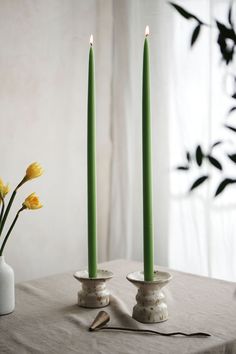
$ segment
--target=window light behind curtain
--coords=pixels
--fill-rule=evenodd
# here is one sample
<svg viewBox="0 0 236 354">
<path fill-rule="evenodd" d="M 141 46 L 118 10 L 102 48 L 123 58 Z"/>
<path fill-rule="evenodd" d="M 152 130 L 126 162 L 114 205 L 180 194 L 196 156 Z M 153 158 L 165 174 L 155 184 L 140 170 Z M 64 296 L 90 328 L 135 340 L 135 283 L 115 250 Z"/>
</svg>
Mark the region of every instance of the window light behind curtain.
<svg viewBox="0 0 236 354">
<path fill-rule="evenodd" d="M 152 94 L 154 195 L 155 245 L 156 263 L 185 271 L 231 280 L 236 280 L 236 217 L 235 188 L 231 187 L 216 199 L 212 198 L 215 187 L 221 176 L 216 174 L 216 179 L 200 188 L 191 196 L 186 193 L 192 182 L 200 175 L 197 170 L 187 174 L 174 171 L 174 167 L 182 162 L 187 148 L 194 149 L 199 142 L 207 148 L 212 141 L 230 135 L 222 127 L 225 119 L 229 101 L 223 89 L 223 83 L 226 70 L 222 64 L 216 40 L 217 33 L 214 28 L 204 28 L 194 48 L 190 50 L 189 42 L 193 27 L 164 1 L 113 1 L 113 40 L 112 117 L 112 141 L 113 147 L 112 158 L 108 256 L 112 259 L 124 257 L 142 260 L 142 195 L 141 172 L 141 79 L 143 32 L 147 23 L 150 27 L 151 74 Z M 215 18 L 225 21 L 229 1 L 187 0 L 180 0 L 176 2 L 208 23 Z M 233 167 L 229 163 L 226 172 L 233 173 Z"/>
<path fill-rule="evenodd" d="M 227 21 L 227 15 L 230 2 L 225 0 L 217 1 L 202 1 L 190 0 L 177 2 L 213 26 L 209 28 L 204 28 L 196 45 L 190 51 L 189 46 L 190 37 L 193 29 L 190 24 L 178 15 L 174 17 L 173 57 L 171 91 L 171 108 L 169 136 L 170 156 L 170 167 L 184 160 L 184 151 L 189 148 L 193 151 L 199 143 L 207 149 L 213 141 L 224 139 L 230 143 L 224 147 L 225 152 L 232 152 L 234 135 L 222 127 L 226 120 L 227 112 L 232 103 L 226 94 L 225 81 L 228 73 L 235 71 L 235 62 L 227 68 L 222 62 L 217 42 L 217 32 L 214 20 L 216 18 L 224 23 Z M 236 191 L 234 186 L 230 187 L 223 193 L 215 199 L 212 197 L 219 182 L 225 177 L 235 177 L 235 169 L 233 163 L 225 161 L 219 148 L 216 154 L 224 165 L 224 174 L 214 173 L 214 178 L 211 182 L 201 187 L 190 197 L 186 197 L 185 191 L 200 174 L 197 169 L 187 174 L 171 173 L 171 200 L 169 242 L 169 265 L 174 268 L 196 273 L 229 280 L 236 280 L 236 205 L 235 201 Z M 207 167 L 201 174 L 210 172 L 215 167 Z"/>
</svg>

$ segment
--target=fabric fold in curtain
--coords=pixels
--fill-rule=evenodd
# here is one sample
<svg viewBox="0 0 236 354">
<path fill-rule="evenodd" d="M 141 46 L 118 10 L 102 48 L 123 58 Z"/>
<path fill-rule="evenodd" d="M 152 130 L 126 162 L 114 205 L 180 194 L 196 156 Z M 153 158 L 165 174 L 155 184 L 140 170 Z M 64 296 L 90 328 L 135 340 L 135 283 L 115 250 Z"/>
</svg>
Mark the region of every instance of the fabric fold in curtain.
<svg viewBox="0 0 236 354">
<path fill-rule="evenodd" d="M 109 241 L 109 259 L 124 258 L 142 260 L 143 227 L 142 222 L 142 149 L 141 145 L 142 111 L 141 97 L 142 83 L 142 62 L 144 33 L 146 25 L 150 25 L 151 78 L 153 133 L 153 188 L 155 247 L 155 259 L 156 263 L 167 265 L 168 261 L 168 248 L 169 180 L 168 121 L 168 107 L 169 65 L 171 65 L 170 46 L 172 26 L 172 12 L 167 4 L 157 1 L 122 1 L 113 1 L 113 67 L 112 90 L 112 108 L 111 117 L 113 153 L 112 158 Z"/>
</svg>

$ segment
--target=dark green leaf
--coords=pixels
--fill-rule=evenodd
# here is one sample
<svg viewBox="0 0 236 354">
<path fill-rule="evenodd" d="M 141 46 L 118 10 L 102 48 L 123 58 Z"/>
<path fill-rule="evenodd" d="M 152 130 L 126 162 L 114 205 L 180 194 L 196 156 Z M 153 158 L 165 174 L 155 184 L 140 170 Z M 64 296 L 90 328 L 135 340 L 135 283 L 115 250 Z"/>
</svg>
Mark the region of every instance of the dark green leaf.
<svg viewBox="0 0 236 354">
<path fill-rule="evenodd" d="M 221 164 L 217 159 L 210 155 L 207 156 L 207 157 L 210 163 L 215 167 L 220 170 L 222 170 L 222 166 Z"/>
<path fill-rule="evenodd" d="M 203 156 L 202 150 L 199 144 L 196 149 L 196 161 L 198 165 L 199 166 L 203 165 L 202 164 L 203 158 Z"/>
<path fill-rule="evenodd" d="M 236 36 L 235 32 L 233 28 L 230 28 L 221 23 L 217 21 L 216 22 L 219 32 L 217 42 L 220 48 L 220 49 L 223 59 L 227 65 L 233 60 L 235 44 L 236 44 Z M 231 45 L 228 43 L 228 39 L 232 40 L 232 44 Z"/>
<path fill-rule="evenodd" d="M 217 21 L 216 22 L 217 26 L 222 36 L 225 38 L 232 39 L 235 43 L 236 37 L 234 30 L 231 28 L 226 27 L 225 25 Z"/>
<path fill-rule="evenodd" d="M 236 163 L 236 154 L 230 154 L 232 155 L 228 154 L 229 159 L 235 163 Z"/>
<path fill-rule="evenodd" d="M 223 191 L 227 186 L 236 182 L 236 180 L 228 178 L 227 178 L 223 180 L 219 185 L 215 193 L 215 197 L 219 195 L 219 194 L 223 192 Z"/>
<path fill-rule="evenodd" d="M 236 107 L 233 107 L 229 110 L 228 115 L 232 113 L 232 112 L 236 110 Z"/>
<path fill-rule="evenodd" d="M 232 16 L 232 1 L 229 7 L 228 16 L 228 20 L 229 24 L 233 27 Z"/>
<path fill-rule="evenodd" d="M 236 128 L 228 125 L 224 125 L 224 126 L 234 132 L 236 132 Z"/>
<path fill-rule="evenodd" d="M 188 20 L 191 19 L 195 19 L 199 24 L 203 24 L 203 22 L 193 14 L 191 13 L 190 13 L 180 6 L 172 2 L 169 2 L 169 4 L 175 8 L 179 13 L 180 14 L 186 19 Z"/>
<path fill-rule="evenodd" d="M 178 5 L 174 3 L 170 2 L 169 2 L 171 6 L 173 6 L 184 18 L 188 19 L 193 18 L 193 15 L 185 10 L 185 9 Z"/>
<path fill-rule="evenodd" d="M 197 39 L 200 33 L 201 28 L 201 24 L 198 24 L 195 28 L 192 35 L 191 40 L 191 46 L 192 48 Z"/>
<path fill-rule="evenodd" d="M 227 43 L 227 38 L 221 33 L 220 32 L 217 41 L 218 45 L 219 45 L 223 60 L 225 61 L 226 65 L 227 65 L 233 60 L 234 52 L 235 45 L 233 45 L 229 46 Z"/>
<path fill-rule="evenodd" d="M 210 176 L 207 175 L 203 176 L 197 179 L 192 185 L 190 189 L 190 191 L 191 191 L 198 187 L 199 186 L 209 178 L 209 177 Z"/>
<path fill-rule="evenodd" d="M 176 169 L 178 170 L 185 171 L 189 170 L 189 166 L 178 166 Z"/>
<path fill-rule="evenodd" d="M 223 141 L 218 141 L 212 144 L 212 148 L 213 148 L 221 144 L 222 142 Z"/>
<path fill-rule="evenodd" d="M 187 150 L 186 154 L 186 157 L 188 162 L 191 162 L 191 156 L 189 152 Z"/>
</svg>

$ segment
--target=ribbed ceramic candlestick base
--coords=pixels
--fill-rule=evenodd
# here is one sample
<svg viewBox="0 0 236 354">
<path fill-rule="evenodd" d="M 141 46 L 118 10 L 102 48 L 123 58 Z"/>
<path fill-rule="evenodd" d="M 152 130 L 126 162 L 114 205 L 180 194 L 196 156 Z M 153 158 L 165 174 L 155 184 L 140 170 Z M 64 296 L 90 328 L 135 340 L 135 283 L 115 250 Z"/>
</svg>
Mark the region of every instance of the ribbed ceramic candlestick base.
<svg viewBox="0 0 236 354">
<path fill-rule="evenodd" d="M 109 305 L 110 299 L 110 294 L 106 286 L 106 282 L 113 277 L 113 273 L 109 271 L 105 270 L 97 270 L 97 278 L 89 278 L 87 271 L 77 271 L 74 275 L 75 278 L 80 281 L 82 285 L 82 289 L 78 293 L 78 305 L 82 307 L 91 308 L 100 308 Z"/>
<path fill-rule="evenodd" d="M 144 277 L 143 272 L 139 272 L 129 273 L 126 278 L 138 288 L 138 292 L 136 296 L 137 303 L 133 309 L 133 313 L 132 317 L 138 321 L 144 323 L 153 323 L 160 322 L 164 321 L 168 319 L 168 312 L 167 305 L 165 301 L 165 296 L 161 290 L 171 279 L 172 277 L 169 273 L 163 272 L 155 271 L 153 281 L 144 281 Z"/>
</svg>

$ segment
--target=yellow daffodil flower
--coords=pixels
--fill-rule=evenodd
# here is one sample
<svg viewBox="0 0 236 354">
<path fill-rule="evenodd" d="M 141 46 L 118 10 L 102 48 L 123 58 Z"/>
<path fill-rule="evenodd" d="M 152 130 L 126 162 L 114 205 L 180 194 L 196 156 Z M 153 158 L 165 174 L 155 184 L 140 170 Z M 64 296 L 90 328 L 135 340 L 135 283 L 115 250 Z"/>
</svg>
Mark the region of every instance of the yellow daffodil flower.
<svg viewBox="0 0 236 354">
<path fill-rule="evenodd" d="M 9 192 L 10 191 L 9 184 L 4 185 L 4 183 L 0 177 L 0 196 L 1 194 L 2 198 L 6 198 L 5 197 Z M 1 204 L 1 200 L 0 198 L 0 202 Z"/>
<path fill-rule="evenodd" d="M 10 198 L 5 211 L 5 207 L 4 198 L 8 193 L 10 189 L 8 184 L 5 185 L 0 177 L 0 204 L 2 204 L 0 210 L 0 238 L 1 236 L 10 210 L 13 203 L 18 190 L 24 183 L 30 180 L 38 177 L 43 174 L 43 169 L 39 163 L 35 162 L 30 164 L 27 169 L 24 177 L 21 181 L 13 191 Z M 9 237 L 21 212 L 27 209 L 34 210 L 42 208 L 42 204 L 40 203 L 39 198 L 34 192 L 26 198 L 21 207 L 16 214 L 14 219 L 6 234 L 0 247 L 0 258 L 2 255 L 5 247 Z"/>
<path fill-rule="evenodd" d="M 29 195 L 25 200 L 22 205 L 24 207 L 31 210 L 35 210 L 41 208 L 42 208 L 42 204 L 40 203 L 39 198 L 35 193 L 33 193 Z"/>
<path fill-rule="evenodd" d="M 43 169 L 39 163 L 35 162 L 31 164 L 30 164 L 27 169 L 26 172 L 25 181 L 30 180 L 38 177 L 42 175 L 43 173 Z"/>
</svg>

